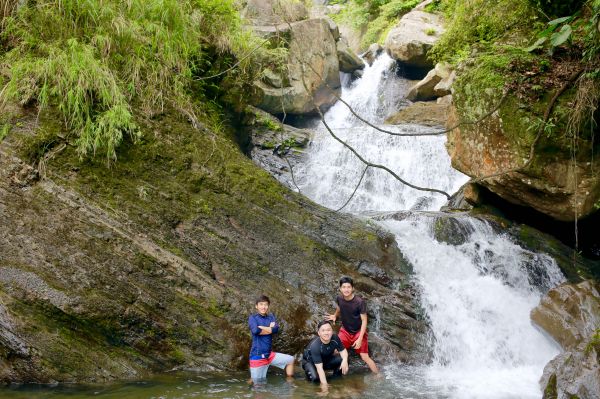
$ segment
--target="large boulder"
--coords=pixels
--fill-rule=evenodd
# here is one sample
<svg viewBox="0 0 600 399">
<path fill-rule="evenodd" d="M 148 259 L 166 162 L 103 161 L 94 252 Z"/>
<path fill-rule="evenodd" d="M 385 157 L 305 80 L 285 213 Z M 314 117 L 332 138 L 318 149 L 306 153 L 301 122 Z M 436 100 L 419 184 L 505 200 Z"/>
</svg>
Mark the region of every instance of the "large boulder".
<svg viewBox="0 0 600 399">
<path fill-rule="evenodd" d="M 572 284 L 565 284 L 549 291 L 538 306 L 532 310 L 531 316 L 533 321 L 554 338 L 562 347 L 564 352 L 559 355 L 547 364 L 540 382 L 544 391 L 544 399 L 566 399 L 575 397 L 590 399 L 600 399 L 600 288 L 597 282 L 588 280 L 576 285 Z"/>
<path fill-rule="evenodd" d="M 421 68 L 431 68 L 435 65 L 426 57 L 428 52 L 444 31 L 442 23 L 442 18 L 438 15 L 417 10 L 413 10 L 402 17 L 397 26 L 390 31 L 387 36 L 384 45 L 387 52 L 391 57 L 406 65 Z"/>
<path fill-rule="evenodd" d="M 280 35 L 284 35 L 288 40 L 289 57 L 285 69 L 285 76 L 281 77 L 282 87 L 278 87 L 268 80 L 263 79 L 254 83 L 256 91 L 253 103 L 258 107 L 272 114 L 304 114 L 316 112 L 314 104 L 321 108 L 326 108 L 334 104 L 341 92 L 341 84 L 339 74 L 339 65 L 337 45 L 328 19 L 319 18 L 306 20 L 277 26 L 253 26 L 254 31 L 264 37 L 273 37 L 276 41 Z"/>
<path fill-rule="evenodd" d="M 578 66 L 559 62 L 532 80 L 527 78 L 521 83 L 521 74 L 527 75 L 527 69 L 505 69 L 500 71 L 488 63 L 487 58 L 474 49 L 472 53 L 456 70 L 456 79 L 452 85 L 452 103 L 448 126 L 461 125 L 447 134 L 447 148 L 454 168 L 469 176 L 482 179 L 479 183 L 508 202 L 534 209 L 556 220 L 570 222 L 596 216 L 600 197 L 600 158 L 596 156 L 598 149 L 598 121 L 600 113 L 595 104 L 587 100 L 584 92 L 598 84 L 582 76 L 577 80 Z M 537 84 L 544 89 L 534 94 Z"/>
<path fill-rule="evenodd" d="M 518 107 L 518 102 L 507 100 L 498 111 L 476 124 L 464 124 L 448 133 L 447 147 L 453 167 L 465 174 L 475 178 L 498 174 L 479 183 L 509 202 L 519 205 L 530 207 L 560 221 L 572 221 L 578 218 L 583 218 L 596 211 L 596 205 L 600 199 L 600 178 L 596 172 L 600 166 L 600 159 L 596 157 L 587 158 L 585 147 L 594 142 L 580 137 L 581 161 L 574 162 L 567 150 L 567 146 L 557 142 L 558 133 L 552 137 L 542 137 L 537 146 L 532 163 L 527 170 L 511 171 L 522 167 L 529 158 L 531 142 L 531 119 L 521 115 L 524 111 Z M 478 105 L 477 111 L 463 104 L 465 94 L 455 95 L 449 112 L 448 127 L 457 125 L 461 121 L 475 121 L 486 112 L 497 105 L 499 98 L 492 102 Z"/>
</svg>

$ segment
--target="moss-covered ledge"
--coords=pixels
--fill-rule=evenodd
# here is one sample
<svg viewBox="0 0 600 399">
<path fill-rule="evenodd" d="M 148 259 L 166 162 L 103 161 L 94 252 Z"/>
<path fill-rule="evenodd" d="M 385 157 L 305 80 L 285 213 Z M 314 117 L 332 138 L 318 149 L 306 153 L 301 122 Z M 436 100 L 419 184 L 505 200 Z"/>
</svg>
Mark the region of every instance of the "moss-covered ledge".
<svg viewBox="0 0 600 399">
<path fill-rule="evenodd" d="M 365 222 L 329 211 L 282 187 L 241 153 L 230 130 L 196 129 L 177 113 L 171 111 L 142 122 L 142 139 L 134 145 L 127 142 L 118 149 L 118 160 L 108 168 L 104 159 L 81 160 L 55 115 L 26 113 L 19 117 L 10 135 L 0 143 L 0 222 L 4 227 L 0 232 L 1 268 L 9 270 L 12 277 L 0 280 L 0 320 L 14 340 L 0 340 L 0 382 L 100 381 L 140 377 L 148 373 L 176 368 L 225 369 L 246 368 L 249 343 L 246 319 L 253 308 L 252 300 L 258 292 L 269 295 L 283 327 L 275 347 L 297 354 L 311 335 L 314 321 L 332 308 L 337 279 L 344 273 L 353 276 L 368 298 L 381 298 L 385 314 L 404 321 L 389 328 L 399 336 L 414 337 L 426 330 L 406 278 L 407 270 L 392 236 Z M 388 346 L 405 359 L 417 357 L 419 339 L 407 339 L 400 347 L 383 339 L 378 347 Z"/>
</svg>

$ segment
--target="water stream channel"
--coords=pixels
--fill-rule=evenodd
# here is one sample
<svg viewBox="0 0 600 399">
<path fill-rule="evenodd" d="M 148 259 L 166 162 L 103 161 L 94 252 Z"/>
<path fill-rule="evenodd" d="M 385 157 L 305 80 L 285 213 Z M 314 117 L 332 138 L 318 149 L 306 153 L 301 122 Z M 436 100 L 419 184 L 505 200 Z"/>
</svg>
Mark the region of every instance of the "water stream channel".
<svg viewBox="0 0 600 399">
<path fill-rule="evenodd" d="M 544 254 L 532 253 L 490 227 L 485 221 L 464 215 L 457 218 L 465 234 L 458 246 L 436 241 L 433 230 L 438 209 L 447 201 L 444 196 L 415 190 L 402 185 L 384 172 L 370 167 L 355 195 L 343 211 L 357 214 L 376 211 L 411 211 L 400 220 L 383 220 L 379 222 L 395 234 L 401 251 L 413 265 L 415 284 L 420 291 L 422 304 L 432 327 L 433 362 L 418 367 L 399 364 L 383 364 L 384 379 L 374 379 L 372 375 L 359 372 L 333 382 L 328 397 L 353 398 L 474 398 L 483 399 L 542 398 L 538 382 L 545 364 L 559 352 L 558 347 L 531 324 L 529 314 L 544 292 L 564 280 L 554 260 Z M 268 386 L 250 389 L 246 383 L 246 373 L 211 376 L 187 373 L 163 376 L 149 381 L 88 388 L 74 387 L 43 388 L 23 387 L 0 391 L 0 396 L 10 398 L 65 398 L 86 397 L 115 398 L 300 398 L 317 396 L 318 388 L 299 379 L 289 383 L 279 376 L 270 376 Z M 337 134 L 370 161 L 386 165 L 411 183 L 452 193 L 468 179 L 452 169 L 445 147 L 445 136 L 415 137 L 395 137 L 378 132 L 357 120 L 342 103 L 338 103 L 326 113 L 326 118 Z M 315 125 L 317 134 L 306 156 L 306 161 L 296 172 L 296 179 L 303 194 L 332 210 L 341 207 L 352 194 L 365 167 L 348 151 L 330 137 L 326 130 Z M 364 118 L 379 124 L 394 109 L 411 83 L 397 76 L 392 60 L 384 54 L 365 70 L 363 77 L 352 82 L 346 79 L 343 96 Z M 389 127 L 405 133 L 426 131 L 431 128 L 413 125 Z M 528 271 L 531 264 L 537 265 L 538 275 L 534 283 Z"/>
</svg>

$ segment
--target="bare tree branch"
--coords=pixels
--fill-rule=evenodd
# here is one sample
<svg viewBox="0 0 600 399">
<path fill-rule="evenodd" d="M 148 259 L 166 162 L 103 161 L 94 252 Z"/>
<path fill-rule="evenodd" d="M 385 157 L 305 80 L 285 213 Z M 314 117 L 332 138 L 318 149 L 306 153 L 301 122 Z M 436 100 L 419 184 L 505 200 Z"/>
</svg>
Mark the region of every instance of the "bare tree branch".
<svg viewBox="0 0 600 399">
<path fill-rule="evenodd" d="M 361 184 L 364 177 L 367 171 L 370 166 L 368 164 L 363 171 L 359 180 L 354 190 L 350 196 L 344 204 L 339 208 L 335 210 L 335 212 L 339 212 L 348 205 L 356 193 L 358 189 Z"/>
</svg>

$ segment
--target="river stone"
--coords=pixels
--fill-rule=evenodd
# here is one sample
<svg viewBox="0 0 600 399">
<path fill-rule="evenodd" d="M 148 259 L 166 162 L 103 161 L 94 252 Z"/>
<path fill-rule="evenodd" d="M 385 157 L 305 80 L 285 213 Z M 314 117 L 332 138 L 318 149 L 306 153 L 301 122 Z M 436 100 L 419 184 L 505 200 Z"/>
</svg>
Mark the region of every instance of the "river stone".
<svg viewBox="0 0 600 399">
<path fill-rule="evenodd" d="M 382 53 L 384 49 L 381 45 L 377 43 L 373 43 L 368 47 L 367 51 L 362 54 L 361 57 L 367 62 L 370 67 L 373 63 L 378 56 Z"/>
<path fill-rule="evenodd" d="M 341 92 L 341 84 L 339 74 L 339 64 L 336 43 L 330 29 L 327 19 L 310 19 L 292 23 L 284 27 L 255 26 L 254 29 L 264 37 L 274 37 L 281 32 L 289 36 L 289 55 L 287 67 L 288 76 L 283 78 L 284 82 L 289 82 L 289 85 L 281 88 L 275 87 L 260 80 L 254 83 L 255 91 L 252 101 L 255 106 L 273 114 L 304 114 L 316 112 L 313 102 L 320 108 L 325 109 L 334 104 Z"/>
<path fill-rule="evenodd" d="M 349 48 L 346 38 L 340 38 L 337 43 L 337 53 L 339 61 L 339 68 L 341 72 L 350 73 L 354 72 L 355 70 L 364 69 L 366 64 Z"/>
<path fill-rule="evenodd" d="M 449 65 L 445 63 L 438 63 L 425 77 L 410 89 L 406 97 L 409 101 L 426 101 L 435 99 L 450 94 L 450 87 L 454 78 Z"/>
<path fill-rule="evenodd" d="M 441 104 L 437 104 L 434 102 L 416 102 L 402 109 L 395 114 L 389 117 L 385 121 L 385 123 L 394 125 L 407 123 L 411 123 L 428 126 L 443 126 L 447 123 L 449 105 Z"/>
<path fill-rule="evenodd" d="M 574 397 L 596 399 L 600 398 L 600 287 L 596 281 L 588 280 L 578 284 L 564 284 L 549 291 L 538 306 L 531 311 L 532 320 L 554 338 L 562 347 L 564 351 L 546 365 L 540 383 L 545 392 L 544 398 L 553 399 L 565 399 Z"/>
<path fill-rule="evenodd" d="M 416 10 L 405 14 L 400 20 L 397 26 L 392 29 L 388 34 L 385 41 L 384 46 L 387 52 L 393 59 L 410 66 L 422 68 L 433 68 L 433 64 L 427 57 L 428 52 L 444 31 L 441 17 L 438 15 Z"/>
</svg>

